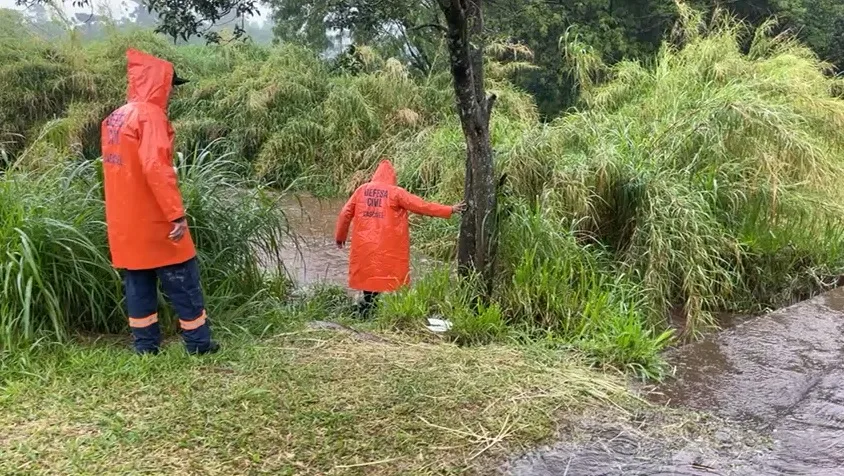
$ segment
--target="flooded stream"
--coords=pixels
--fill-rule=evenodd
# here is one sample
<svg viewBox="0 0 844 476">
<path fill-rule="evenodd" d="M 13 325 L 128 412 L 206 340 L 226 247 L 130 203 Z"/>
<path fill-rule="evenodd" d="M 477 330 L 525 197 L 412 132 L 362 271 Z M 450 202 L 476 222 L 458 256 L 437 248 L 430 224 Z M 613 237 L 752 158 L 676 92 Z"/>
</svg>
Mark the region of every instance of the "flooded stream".
<svg viewBox="0 0 844 476">
<path fill-rule="evenodd" d="M 701 342 L 675 350 L 668 359 L 677 366 L 676 378 L 666 383 L 651 397 L 655 402 L 672 407 L 707 412 L 732 423 L 715 432 L 709 441 L 673 446 L 668 441 L 652 441 L 648 437 L 621 430 L 613 439 L 596 438 L 578 445 L 561 443 L 524 456 L 512 462 L 504 471 L 509 474 L 526 476 L 567 475 L 844 475 L 844 290 L 840 289 L 803 303 L 745 322 Z M 748 449 L 735 434 L 736 427 L 770 438 L 770 445 L 764 448 Z"/>
<path fill-rule="evenodd" d="M 343 286 L 347 285 L 348 257 L 348 247 L 339 250 L 335 245 L 333 237 L 337 217 L 345 203 L 345 199 L 319 199 L 305 195 L 283 198 L 282 207 L 295 238 L 288 241 L 282 251 L 281 256 L 286 268 L 292 279 L 302 286 L 318 284 L 326 284 Z"/>
</svg>

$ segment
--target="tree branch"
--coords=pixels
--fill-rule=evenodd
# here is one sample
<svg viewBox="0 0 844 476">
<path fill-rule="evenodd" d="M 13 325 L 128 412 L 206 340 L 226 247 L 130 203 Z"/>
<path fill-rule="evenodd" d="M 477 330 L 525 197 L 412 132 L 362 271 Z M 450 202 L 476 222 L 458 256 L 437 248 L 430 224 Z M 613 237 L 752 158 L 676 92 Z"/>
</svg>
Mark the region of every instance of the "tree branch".
<svg viewBox="0 0 844 476">
<path fill-rule="evenodd" d="M 495 104 L 497 100 L 497 95 L 491 94 L 486 100 L 485 111 L 485 115 L 484 119 L 486 124 L 490 124 L 491 115 Z"/>
<path fill-rule="evenodd" d="M 435 29 L 443 33 L 447 33 L 449 29 L 439 24 L 434 23 L 425 24 L 411 27 L 408 28 L 408 31 L 417 31 L 428 28 Z"/>
</svg>

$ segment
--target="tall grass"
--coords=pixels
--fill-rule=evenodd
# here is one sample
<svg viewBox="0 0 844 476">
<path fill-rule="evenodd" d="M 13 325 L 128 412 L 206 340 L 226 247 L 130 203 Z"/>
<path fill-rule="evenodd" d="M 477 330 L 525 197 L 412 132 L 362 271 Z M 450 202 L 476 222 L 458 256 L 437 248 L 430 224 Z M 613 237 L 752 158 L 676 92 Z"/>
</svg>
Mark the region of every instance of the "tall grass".
<svg viewBox="0 0 844 476">
<path fill-rule="evenodd" d="M 117 329 L 123 315 L 120 309 L 122 294 L 118 275 L 111 267 L 108 257 L 103 220 L 103 207 L 91 164 L 69 167 L 57 167 L 45 173 L 11 171 L 0 177 L 0 248 L 3 255 L 0 295 L 0 346 L 6 347 L 20 340 L 32 341 L 47 334 L 62 340 L 73 327 L 112 331 Z"/>
<path fill-rule="evenodd" d="M 0 178 L 0 250 L 4 257 L 0 279 L 0 348 L 45 338 L 62 341 L 73 333 L 82 331 L 115 332 L 124 330 L 126 325 L 120 277 L 110 264 L 107 245 L 101 182 L 97 162 L 70 162 L 34 172 L 20 167 L 6 171 Z M 213 158 L 204 150 L 190 161 L 180 164 L 180 177 L 187 210 L 198 249 L 203 282 L 211 311 L 218 316 L 238 309 L 266 290 L 266 272 L 258 256 L 277 257 L 279 244 L 286 229 L 285 219 L 268 194 L 232 171 L 233 164 L 222 158 Z M 281 264 L 279 259 L 262 261 Z"/>
<path fill-rule="evenodd" d="M 647 295 L 632 276 L 628 276 L 600 245 L 584 243 L 575 223 L 540 208 L 531 209 L 526 204 L 515 204 L 503 223 L 501 268 L 491 301 L 487 303 L 477 300 L 479 284 L 472 280 L 459 280 L 445 268 L 425 276 L 411 287 L 384 298 L 379 314 L 381 323 L 392 328 L 419 329 L 429 316 L 444 316 L 453 323 L 447 335 L 455 342 L 466 344 L 486 343 L 504 339 L 543 341 L 553 346 L 573 348 L 599 364 L 616 366 L 646 377 L 659 377 L 665 369 L 658 354 L 671 342 L 674 333 L 649 322 Z"/>
<path fill-rule="evenodd" d="M 559 136 L 550 140 L 571 154 L 597 158 L 595 164 L 610 163 L 610 174 L 588 163 L 555 170 L 551 184 L 585 168 L 595 173 L 580 196 L 588 211 L 576 213 L 589 221 L 599 240 L 618 234 L 617 217 L 626 217 L 629 232 L 614 237 L 614 252 L 642 282 L 654 307 L 664 313 L 672 307 L 681 307 L 690 332 L 711 322 L 711 311 L 755 311 L 764 306 L 779 306 L 836 280 L 842 269 L 841 239 L 844 229 L 838 220 L 844 204 L 837 180 L 842 171 L 844 102 L 830 94 L 840 81 L 825 74 L 830 70 L 807 49 L 786 37 L 770 38 L 758 31 L 747 55 L 740 47 L 745 27 L 725 17 L 709 33 L 700 33 L 698 14 L 686 10 L 682 24 L 686 43 L 680 49 L 665 45 L 652 68 L 627 61 L 610 70 L 610 80 L 589 92 L 585 111 L 558 122 Z M 797 275 L 820 277 L 797 284 L 788 277 Z M 754 284 L 762 280 L 771 285 L 766 291 Z"/>
<path fill-rule="evenodd" d="M 572 55 L 582 79 L 583 99 L 580 109 L 547 125 L 528 124 L 498 115 L 492 124 L 500 174 L 506 175 L 502 199 L 503 226 L 500 301 L 510 320 L 535 322 L 544 328 L 564 329 L 564 334 L 579 334 L 571 316 L 587 316 L 586 304 L 606 290 L 617 289 L 612 276 L 624 276 L 624 289 L 633 289 L 632 298 L 616 299 L 650 325 L 664 327 L 670 315 L 681 315 L 684 334 L 690 337 L 715 324 L 716 312 L 752 313 L 794 302 L 834 285 L 844 270 L 841 176 L 844 139 L 844 101 L 835 95 L 843 83 L 810 51 L 787 36 L 769 37 L 766 26 L 756 32 L 723 15 L 706 30 L 697 12 L 685 9 L 673 43 L 666 43 L 652 63 L 622 62 L 612 68 Z M 398 156 L 403 181 L 415 190 L 446 202 L 461 195 L 459 168 L 462 149 L 452 126 L 443 126 Z M 456 224 L 426 224 L 417 233 L 427 250 L 445 257 L 453 255 Z M 748 53 L 742 47 L 745 38 L 752 39 Z M 541 225 L 530 224 L 541 216 Z"/>
</svg>

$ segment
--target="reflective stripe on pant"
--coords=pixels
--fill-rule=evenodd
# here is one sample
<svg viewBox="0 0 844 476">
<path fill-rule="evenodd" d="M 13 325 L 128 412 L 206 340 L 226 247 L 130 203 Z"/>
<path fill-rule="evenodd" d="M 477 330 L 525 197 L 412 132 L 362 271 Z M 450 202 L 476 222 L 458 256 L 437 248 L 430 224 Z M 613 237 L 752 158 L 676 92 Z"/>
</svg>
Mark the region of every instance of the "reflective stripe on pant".
<svg viewBox="0 0 844 476">
<path fill-rule="evenodd" d="M 157 313 L 141 318 L 129 317 L 129 324 L 133 334 L 136 350 L 139 352 L 153 352 L 158 350 L 160 339 L 160 327 L 158 321 Z"/>
<path fill-rule="evenodd" d="M 179 321 L 182 330 L 182 334 L 186 347 L 189 352 L 195 352 L 207 350 L 211 343 L 211 332 L 204 309 L 199 316 L 191 320 L 181 319 Z"/>
<path fill-rule="evenodd" d="M 151 270 L 128 270 L 123 274 L 128 312 L 137 351 L 142 352 L 157 350 L 160 343 L 160 331 L 156 316 L 153 323 L 150 319 L 157 311 L 157 290 L 159 281 L 166 297 L 172 305 L 179 319 L 183 338 L 188 351 L 193 352 L 206 350 L 211 345 L 211 332 L 207 319 L 196 258 L 183 263 Z"/>
</svg>

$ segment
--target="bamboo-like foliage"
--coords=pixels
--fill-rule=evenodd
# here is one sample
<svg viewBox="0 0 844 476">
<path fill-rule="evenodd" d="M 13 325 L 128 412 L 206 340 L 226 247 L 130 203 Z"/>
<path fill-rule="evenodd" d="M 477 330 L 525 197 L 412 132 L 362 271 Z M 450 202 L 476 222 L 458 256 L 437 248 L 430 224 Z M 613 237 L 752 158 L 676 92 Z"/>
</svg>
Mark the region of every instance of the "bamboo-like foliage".
<svg viewBox="0 0 844 476">
<path fill-rule="evenodd" d="M 843 171 L 844 103 L 834 92 L 841 90 L 841 80 L 829 75 L 829 66 L 788 36 L 770 37 L 768 25 L 754 32 L 723 14 L 705 28 L 696 12 L 687 9 L 672 42 L 666 43 L 651 65 L 626 61 L 610 67 L 597 63 L 582 44 L 568 45 L 573 60 L 584 89 L 582 109 L 542 127 L 498 116 L 493 125 L 500 170 L 506 175 L 509 201 L 528 204 L 539 213 L 554 216 L 559 228 L 570 226 L 581 245 L 597 245 L 613 255 L 613 264 L 602 272 L 626 276 L 645 294 L 644 309 L 657 323 L 676 313 L 685 317 L 685 329 L 692 334 L 714 322 L 713 312 L 753 312 L 795 301 L 834 284 L 844 269 L 844 226 L 839 218 L 844 210 L 844 197 L 839 182 Z M 403 179 L 417 190 L 448 200 L 458 196 L 459 137 L 447 126 L 420 138 L 402 156 Z M 449 251 L 442 238 L 454 230 L 426 224 L 425 235 L 433 251 Z M 514 272 L 512 260 L 518 260 L 525 240 L 503 244 L 511 262 L 501 267 L 504 276 Z M 743 53 L 741 42 L 753 33 L 749 53 Z M 501 280 L 504 294 L 512 283 L 506 276 Z M 546 324 L 545 313 L 530 313 Z"/>
<path fill-rule="evenodd" d="M 364 67 L 361 71 L 332 67 L 309 50 L 292 45 L 265 47 L 236 42 L 220 46 L 173 46 L 162 38 L 145 31 L 115 33 L 104 41 L 81 44 L 72 37 L 63 42 L 47 43 L 20 27 L 0 38 L 0 81 L 13 87 L 0 91 L 1 148 L 9 155 L 17 155 L 30 144 L 49 121 L 60 120 L 43 139 L 60 150 L 96 158 L 99 148 L 99 122 L 125 99 L 125 50 L 131 46 L 174 62 L 180 75 L 193 80 L 174 91 L 169 110 L 181 151 L 189 152 L 214 142 L 237 160 L 250 163 L 256 176 L 284 187 L 298 180 L 299 184 L 329 184 L 327 192 L 347 189 L 347 179 L 357 171 L 366 170 L 382 156 L 393 154 L 399 142 L 451 116 L 454 107 L 447 73 L 441 72 L 426 78 L 414 78 L 398 60 L 381 58 L 374 50 L 364 47 L 356 49 Z M 530 100 L 503 81 L 506 68 L 490 84 L 502 98 L 500 107 L 528 120 L 536 120 L 535 108 Z M 314 180 L 302 181 L 301 175 L 313 176 Z"/>
</svg>

